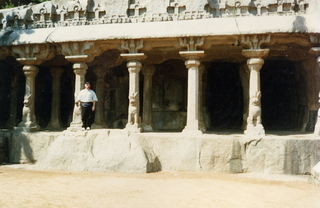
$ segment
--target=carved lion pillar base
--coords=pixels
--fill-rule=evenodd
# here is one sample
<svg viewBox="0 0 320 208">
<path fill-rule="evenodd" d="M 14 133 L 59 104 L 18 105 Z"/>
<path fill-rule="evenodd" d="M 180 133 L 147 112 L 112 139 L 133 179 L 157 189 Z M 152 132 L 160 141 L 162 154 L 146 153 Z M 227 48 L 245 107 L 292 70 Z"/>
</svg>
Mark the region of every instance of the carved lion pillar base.
<svg viewBox="0 0 320 208">
<path fill-rule="evenodd" d="M 25 94 L 24 97 L 24 104 L 22 112 L 22 121 L 17 125 L 19 126 L 14 128 L 14 129 L 20 131 L 25 131 L 29 132 L 33 131 L 37 131 L 41 129 L 39 125 L 36 122 L 36 118 L 34 109 L 35 97 L 35 78 L 39 70 L 37 66 L 31 65 L 25 65 L 23 68 L 24 75 L 26 76 Z"/>
<path fill-rule="evenodd" d="M 264 136 L 265 132 L 264 128 L 262 124 L 261 113 L 261 101 L 260 78 L 260 71 L 264 63 L 264 61 L 261 57 L 265 56 L 270 51 L 267 49 L 255 49 L 251 50 L 243 50 L 242 53 L 245 56 L 250 58 L 247 62 L 250 71 L 249 90 L 249 108 L 248 113 L 246 130 L 244 132 L 245 135 L 257 135 Z"/>
<path fill-rule="evenodd" d="M 74 91 L 75 100 L 76 102 L 76 98 L 83 87 L 85 82 L 85 77 L 86 71 L 88 67 L 86 63 L 82 62 L 78 62 L 80 63 L 74 63 L 73 66 L 74 72 L 76 76 L 75 87 L 75 93 Z M 75 104 L 73 112 L 73 120 L 71 123 L 69 128 L 67 129 L 70 131 L 77 131 L 81 130 L 82 126 L 81 111 Z"/>
<path fill-rule="evenodd" d="M 141 70 L 142 65 L 140 61 L 146 57 L 143 53 L 134 53 L 132 54 L 121 54 L 121 58 L 122 57 L 129 61 L 128 62 L 127 65 L 129 73 L 129 95 L 128 100 L 129 98 L 128 117 L 128 122 L 125 128 L 127 131 L 132 132 L 138 133 L 142 131 L 141 124 L 140 112 L 139 91 L 139 73 Z"/>
</svg>

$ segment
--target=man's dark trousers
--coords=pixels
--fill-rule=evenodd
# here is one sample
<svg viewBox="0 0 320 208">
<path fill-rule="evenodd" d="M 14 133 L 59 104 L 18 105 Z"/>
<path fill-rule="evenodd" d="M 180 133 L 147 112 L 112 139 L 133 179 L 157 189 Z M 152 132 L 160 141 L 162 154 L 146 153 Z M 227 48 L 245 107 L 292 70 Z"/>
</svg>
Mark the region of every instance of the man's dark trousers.
<svg viewBox="0 0 320 208">
<path fill-rule="evenodd" d="M 93 122 L 94 116 L 94 112 L 92 111 L 93 103 L 94 102 L 85 102 L 81 103 L 81 113 L 83 125 L 82 127 L 87 128 L 87 127 L 91 128 L 91 126 L 94 121 Z"/>
</svg>

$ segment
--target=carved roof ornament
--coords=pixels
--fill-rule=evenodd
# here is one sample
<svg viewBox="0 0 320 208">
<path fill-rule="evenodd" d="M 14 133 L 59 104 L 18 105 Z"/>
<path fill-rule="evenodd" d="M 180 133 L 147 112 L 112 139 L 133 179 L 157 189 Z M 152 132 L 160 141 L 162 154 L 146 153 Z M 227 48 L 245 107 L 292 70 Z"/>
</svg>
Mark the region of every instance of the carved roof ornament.
<svg viewBox="0 0 320 208">
<path fill-rule="evenodd" d="M 179 43 L 181 47 L 187 47 L 187 51 L 197 51 L 197 47 L 199 47 L 203 45 L 204 43 L 204 37 L 188 37 L 184 38 L 179 38 Z"/>
<path fill-rule="evenodd" d="M 37 44 L 35 45 L 20 45 L 12 46 L 11 52 L 12 56 L 16 57 L 16 60 L 22 64 L 27 65 L 40 65 L 41 63 L 54 57 L 54 54 L 52 48 L 47 44 Z"/>
<path fill-rule="evenodd" d="M 10 9 L 0 10 L 0 28 L 5 29 L 16 29 L 47 28 L 52 27 L 103 24 L 149 22 L 160 21 L 174 21 L 213 18 L 241 16 L 257 16 L 280 15 L 299 15 L 307 12 L 309 5 L 315 5 L 305 0 L 239 0 L 208 0 L 206 5 L 203 5 L 203 1 L 196 2 L 180 0 L 168 0 L 163 5 L 164 8 L 158 8 L 154 11 L 154 5 L 156 1 L 146 1 L 145 5 L 135 0 L 128 1 L 127 6 L 127 11 L 122 9 L 124 2 L 120 1 L 94 0 L 53 0 L 34 5 L 22 6 Z M 191 10 L 186 11 L 186 8 L 195 8 L 198 3 L 198 9 Z M 108 12 L 111 8 L 117 8 L 113 13 Z M 162 14 L 158 11 L 165 11 Z"/>
<path fill-rule="evenodd" d="M 168 13 L 177 15 L 186 9 L 186 6 L 185 5 L 181 5 L 178 1 L 179 0 L 170 0 L 169 5 L 167 8 L 167 11 Z"/>
</svg>

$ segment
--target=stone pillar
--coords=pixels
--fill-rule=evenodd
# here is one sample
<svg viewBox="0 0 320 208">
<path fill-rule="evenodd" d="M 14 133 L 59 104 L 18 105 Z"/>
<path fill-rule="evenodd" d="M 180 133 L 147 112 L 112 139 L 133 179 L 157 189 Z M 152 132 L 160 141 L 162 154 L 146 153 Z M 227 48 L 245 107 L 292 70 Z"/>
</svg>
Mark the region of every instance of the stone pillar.
<svg viewBox="0 0 320 208">
<path fill-rule="evenodd" d="M 141 69 L 142 65 L 140 61 L 140 60 L 145 58 L 145 57 L 144 53 L 134 53 L 132 54 L 121 54 L 121 58 L 122 57 L 128 60 L 127 67 L 128 67 L 129 75 L 129 95 L 128 100 L 129 98 L 128 117 L 128 122 L 126 126 L 126 129 L 131 132 L 140 132 L 142 131 L 141 126 L 141 120 L 139 116 L 140 108 L 139 84 L 139 73 Z"/>
<path fill-rule="evenodd" d="M 34 109 L 35 97 L 35 78 L 39 70 L 37 66 L 31 65 L 25 65 L 23 68 L 24 75 L 26 76 L 25 92 L 24 99 L 24 104 L 22 112 L 22 120 L 19 124 L 18 127 L 15 127 L 16 130 L 31 131 L 36 131 L 40 130 L 40 126 L 36 123 L 36 118 Z"/>
<path fill-rule="evenodd" d="M 76 76 L 75 77 L 75 82 L 74 97 L 75 101 L 80 91 L 83 89 L 85 81 L 85 77 L 86 71 L 88 67 L 86 63 L 82 62 L 77 62 L 73 64 L 73 66 L 74 72 Z M 81 130 L 82 126 L 81 114 L 81 110 L 78 109 L 80 108 L 76 106 L 76 104 L 75 103 L 73 114 L 73 119 L 68 130 L 72 131 L 76 131 Z"/>
<path fill-rule="evenodd" d="M 260 78 L 260 71 L 265 61 L 261 57 L 267 55 L 269 51 L 268 49 L 250 49 L 248 50 L 242 50 L 242 54 L 250 59 L 247 62 L 250 71 L 249 90 L 249 109 L 247 121 L 247 125 L 246 129 L 244 133 L 247 135 L 259 135 L 264 136 L 265 132 L 264 128 L 262 124 L 261 113 L 261 101 Z"/>
<path fill-rule="evenodd" d="M 143 105 L 142 122 L 142 126 L 144 131 L 154 131 L 154 125 L 152 119 L 152 78 L 156 70 L 157 69 L 153 66 L 155 65 L 147 65 L 142 68 L 142 72 L 144 76 L 144 80 L 143 99 Z"/>
<path fill-rule="evenodd" d="M 243 63 L 245 64 L 241 64 L 240 68 L 239 73 L 241 79 L 241 83 L 243 90 L 243 116 L 242 129 L 245 130 L 247 125 L 248 112 L 249 104 L 249 75 L 250 73 L 247 64 Z"/>
<path fill-rule="evenodd" d="M 59 67 L 53 67 L 51 68 L 50 69 L 50 73 L 53 79 L 52 84 L 52 94 L 51 113 L 51 118 L 49 123 L 48 126 L 49 129 L 57 129 L 61 128 L 60 111 L 60 100 L 61 89 L 60 82 L 60 78 L 63 73 L 63 69 Z"/>
<path fill-rule="evenodd" d="M 18 79 L 20 75 L 20 72 L 13 75 L 11 81 L 11 95 L 10 104 L 11 102 L 10 109 L 10 116 L 6 123 L 6 127 L 8 128 L 12 128 L 16 126 L 17 108 L 17 104 L 16 106 L 17 100 L 17 96 L 19 88 L 19 84 Z"/>
<path fill-rule="evenodd" d="M 203 101 L 204 95 L 203 80 L 203 76 L 205 69 L 204 63 L 199 66 L 199 128 L 202 132 L 206 131 L 206 125 L 204 119 L 204 106 Z"/>
<path fill-rule="evenodd" d="M 199 73 L 199 69 L 200 63 L 198 59 L 204 56 L 204 51 L 183 51 L 179 52 L 182 57 L 186 59 L 185 64 L 188 70 L 188 88 L 187 109 L 187 123 L 183 131 L 183 132 L 188 133 L 201 133 L 202 135 L 202 132 L 199 128 Z"/>
<path fill-rule="evenodd" d="M 315 136 L 319 136 L 320 134 L 320 108 L 318 108 L 317 117 L 317 119 L 314 130 L 314 134 Z M 318 56 L 316 60 L 317 61 L 318 69 L 317 71 L 319 71 L 320 67 L 320 47 L 313 47 L 309 52 L 309 53 L 314 54 Z M 319 93 L 319 104 L 320 102 L 320 91 Z"/>
<path fill-rule="evenodd" d="M 104 94 L 104 80 L 107 70 L 100 67 L 98 67 L 93 70 L 96 75 L 97 79 L 96 86 L 96 94 L 99 100 L 96 105 L 95 120 L 93 126 L 93 128 L 102 128 L 106 127 L 105 121 L 104 108 L 104 104 L 103 100 Z"/>
</svg>

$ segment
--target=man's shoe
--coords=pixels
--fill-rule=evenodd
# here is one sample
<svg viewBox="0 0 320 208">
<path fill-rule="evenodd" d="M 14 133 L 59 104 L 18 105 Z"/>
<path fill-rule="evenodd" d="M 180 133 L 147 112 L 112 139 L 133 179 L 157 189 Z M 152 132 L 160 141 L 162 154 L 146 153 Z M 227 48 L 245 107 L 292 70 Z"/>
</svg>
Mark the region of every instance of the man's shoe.
<svg viewBox="0 0 320 208">
<path fill-rule="evenodd" d="M 85 131 L 85 129 L 86 128 L 82 127 L 82 131 Z"/>
<path fill-rule="evenodd" d="M 89 131 L 90 129 L 90 127 L 86 127 L 88 128 L 85 130 Z"/>
</svg>

